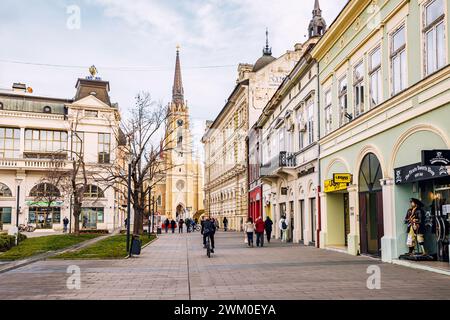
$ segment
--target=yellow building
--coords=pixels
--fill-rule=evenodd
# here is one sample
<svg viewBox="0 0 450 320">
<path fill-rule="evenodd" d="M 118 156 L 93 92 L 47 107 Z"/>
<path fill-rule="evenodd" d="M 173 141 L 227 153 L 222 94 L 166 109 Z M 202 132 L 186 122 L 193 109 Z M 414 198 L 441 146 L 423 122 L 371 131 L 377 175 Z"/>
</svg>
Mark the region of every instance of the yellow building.
<svg viewBox="0 0 450 320">
<path fill-rule="evenodd" d="M 179 50 L 177 48 L 176 62 L 172 101 L 169 107 L 169 116 L 166 137 L 169 147 L 163 149 L 170 150 L 165 152 L 162 159 L 167 170 L 161 180 L 157 184 L 154 195 L 156 204 L 157 213 L 170 219 L 190 218 L 197 217 L 203 212 L 203 167 L 198 157 L 194 155 L 192 137 L 190 127 L 190 122 L 189 109 L 184 99 L 184 91 L 181 72 L 181 67 Z"/>
</svg>

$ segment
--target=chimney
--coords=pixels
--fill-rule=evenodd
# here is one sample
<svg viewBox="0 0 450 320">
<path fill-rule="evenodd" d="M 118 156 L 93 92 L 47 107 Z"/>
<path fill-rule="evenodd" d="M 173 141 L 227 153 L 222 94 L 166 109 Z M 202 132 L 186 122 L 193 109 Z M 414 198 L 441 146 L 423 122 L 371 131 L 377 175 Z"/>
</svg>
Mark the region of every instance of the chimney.
<svg viewBox="0 0 450 320">
<path fill-rule="evenodd" d="M 26 93 L 27 91 L 27 89 L 26 84 L 18 83 L 14 83 L 12 87 L 14 93 L 15 92 L 22 92 Z"/>
</svg>

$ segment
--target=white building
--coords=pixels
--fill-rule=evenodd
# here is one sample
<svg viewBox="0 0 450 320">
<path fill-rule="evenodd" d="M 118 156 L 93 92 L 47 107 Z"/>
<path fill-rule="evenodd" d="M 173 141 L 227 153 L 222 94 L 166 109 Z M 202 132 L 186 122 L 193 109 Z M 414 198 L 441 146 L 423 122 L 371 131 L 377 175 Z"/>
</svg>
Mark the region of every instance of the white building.
<svg viewBox="0 0 450 320">
<path fill-rule="evenodd" d="M 91 78 L 77 80 L 75 98 L 71 99 L 50 98 L 33 95 L 31 90 L 22 84 L 15 84 L 12 90 L 0 90 L 0 220 L 4 230 L 16 225 L 18 216 L 18 224 L 30 224 L 44 230 L 62 230 L 65 216 L 73 223 L 70 195 L 61 188 L 43 180 L 58 165 L 62 170 L 71 168 L 74 154 L 71 150 L 79 150 L 82 145 L 87 172 L 102 175 L 106 166 L 115 161 L 115 152 L 117 148 L 118 126 L 120 118 L 117 104 L 112 104 L 109 97 L 109 82 Z M 123 224 L 124 218 L 113 188 L 107 188 L 101 183 L 92 181 L 84 197 L 80 227 L 87 229 L 113 230 Z M 43 194 L 55 194 L 55 200 L 39 198 Z M 57 157 L 62 162 L 54 162 Z"/>
</svg>

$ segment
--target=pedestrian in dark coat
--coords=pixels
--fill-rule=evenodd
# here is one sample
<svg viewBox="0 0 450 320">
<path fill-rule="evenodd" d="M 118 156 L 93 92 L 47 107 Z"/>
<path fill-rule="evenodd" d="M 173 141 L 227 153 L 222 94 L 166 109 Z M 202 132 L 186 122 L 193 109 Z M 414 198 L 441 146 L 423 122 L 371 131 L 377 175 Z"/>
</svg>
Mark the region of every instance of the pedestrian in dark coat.
<svg viewBox="0 0 450 320">
<path fill-rule="evenodd" d="M 271 220 L 269 216 L 266 218 L 265 225 L 265 229 L 267 237 L 268 244 L 269 243 L 270 243 L 272 231 L 273 229 L 273 221 Z"/>
<path fill-rule="evenodd" d="M 173 219 L 171 222 L 171 225 L 172 233 L 175 233 L 176 223 Z"/>
<path fill-rule="evenodd" d="M 184 221 L 185 220 L 181 219 L 179 221 L 179 233 L 183 233 L 183 229 Z"/>
<path fill-rule="evenodd" d="M 168 233 L 168 231 L 170 223 L 169 219 L 166 219 L 164 223 L 165 231 L 165 233 Z"/>
</svg>

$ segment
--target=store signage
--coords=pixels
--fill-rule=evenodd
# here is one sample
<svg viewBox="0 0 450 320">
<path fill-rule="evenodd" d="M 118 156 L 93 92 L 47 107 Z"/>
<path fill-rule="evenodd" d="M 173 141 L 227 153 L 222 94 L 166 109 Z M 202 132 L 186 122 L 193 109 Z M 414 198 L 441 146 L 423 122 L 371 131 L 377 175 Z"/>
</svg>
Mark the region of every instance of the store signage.
<svg viewBox="0 0 450 320">
<path fill-rule="evenodd" d="M 351 184 L 353 179 L 353 176 L 350 174 L 334 174 L 333 177 L 333 182 L 336 183 L 342 183 Z"/>
<path fill-rule="evenodd" d="M 439 166 L 449 166 L 450 164 L 450 150 L 424 150 L 426 151 L 422 151 L 422 165 Z"/>
<path fill-rule="evenodd" d="M 421 181 L 450 176 L 450 170 L 445 166 L 429 166 L 418 163 L 400 168 L 395 169 L 395 182 L 397 185 L 402 184 L 406 184 Z"/>
<path fill-rule="evenodd" d="M 49 202 L 43 202 L 45 201 L 38 202 L 30 201 L 26 201 L 26 204 L 31 207 L 59 207 L 63 205 L 65 203 L 62 201 L 55 201 L 50 204 Z"/>
<path fill-rule="evenodd" d="M 347 190 L 348 184 L 346 183 L 336 183 L 332 180 L 326 180 L 324 184 L 324 189 L 325 193 L 328 193 L 340 191 Z"/>
</svg>

